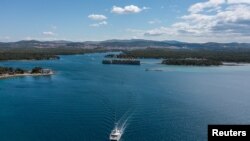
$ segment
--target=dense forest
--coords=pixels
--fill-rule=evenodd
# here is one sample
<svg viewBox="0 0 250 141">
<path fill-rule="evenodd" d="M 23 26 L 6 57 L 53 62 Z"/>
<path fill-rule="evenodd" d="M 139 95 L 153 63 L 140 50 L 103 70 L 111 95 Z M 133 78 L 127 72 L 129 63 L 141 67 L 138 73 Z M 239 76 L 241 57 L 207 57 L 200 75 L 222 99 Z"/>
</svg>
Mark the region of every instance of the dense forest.
<svg viewBox="0 0 250 141">
<path fill-rule="evenodd" d="M 44 60 L 55 59 L 59 59 L 59 56 L 57 55 L 65 55 L 82 54 L 88 53 L 103 52 L 110 51 L 110 50 L 98 48 L 92 49 L 73 48 L 0 48 L 0 61 L 3 60 Z"/>
<path fill-rule="evenodd" d="M 140 61 L 138 60 L 133 60 L 129 59 L 123 60 L 117 60 L 113 59 L 115 60 L 103 60 L 102 63 L 105 64 L 119 64 L 134 65 L 140 65 Z"/>
<path fill-rule="evenodd" d="M 218 66 L 223 64 L 222 62 L 218 61 L 203 59 L 165 59 L 167 60 L 163 60 L 162 63 L 162 64 L 171 65 L 178 65 L 193 66 Z"/>
<path fill-rule="evenodd" d="M 39 74 L 43 73 L 43 71 L 44 69 L 40 67 L 35 67 L 29 71 L 30 70 L 25 70 L 20 68 L 6 67 L 1 67 L 0 65 L 0 76 L 3 75 L 7 74 L 9 75 L 22 74 L 26 73 L 35 74 Z"/>
<path fill-rule="evenodd" d="M 147 58 L 168 59 L 185 59 L 189 58 L 198 59 L 202 59 L 214 61 L 223 62 L 227 62 L 246 63 L 250 63 L 250 49 L 227 49 L 225 48 L 220 50 L 216 50 L 196 49 L 163 49 L 158 48 L 158 49 L 153 48 L 150 48 L 146 49 L 140 49 L 128 51 L 124 51 L 124 52 L 118 55 L 108 55 L 105 57 L 130 58 Z"/>
<path fill-rule="evenodd" d="M 5 67 L 0 67 L 0 75 L 7 74 L 23 74 L 28 71 L 19 68 Z"/>
</svg>

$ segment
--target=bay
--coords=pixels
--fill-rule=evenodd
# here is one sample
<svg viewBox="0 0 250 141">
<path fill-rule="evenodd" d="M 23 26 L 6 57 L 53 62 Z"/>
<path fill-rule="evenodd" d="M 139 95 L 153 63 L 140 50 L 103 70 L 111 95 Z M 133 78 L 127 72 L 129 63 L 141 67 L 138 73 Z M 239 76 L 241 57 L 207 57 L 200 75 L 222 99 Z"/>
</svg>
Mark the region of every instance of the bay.
<svg viewBox="0 0 250 141">
<path fill-rule="evenodd" d="M 7 66 L 24 68 L 29 69 L 38 66 L 55 70 L 56 74 L 52 76 L 44 77 L 19 77 L 0 80 L 0 141 L 108 141 L 109 134 L 113 128 L 116 121 L 125 126 L 125 131 L 122 137 L 122 141 L 178 141 L 183 140 L 188 141 L 201 140 L 207 140 L 207 124 L 250 124 L 250 93 L 249 89 L 250 79 L 250 66 L 245 64 L 241 66 L 199 67 L 171 66 L 163 65 L 159 64 L 161 60 L 149 59 L 142 59 L 142 66 L 110 65 L 103 65 L 101 62 L 106 53 L 91 54 L 62 56 L 60 60 L 30 61 L 12 61 L 0 62 L 0 66 Z"/>
</svg>

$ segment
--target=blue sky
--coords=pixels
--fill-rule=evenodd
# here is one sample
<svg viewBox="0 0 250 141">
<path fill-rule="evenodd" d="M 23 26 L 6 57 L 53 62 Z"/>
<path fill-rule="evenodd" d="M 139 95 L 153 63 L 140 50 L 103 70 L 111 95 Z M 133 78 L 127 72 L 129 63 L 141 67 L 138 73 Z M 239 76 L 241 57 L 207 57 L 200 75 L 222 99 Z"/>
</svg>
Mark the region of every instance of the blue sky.
<svg viewBox="0 0 250 141">
<path fill-rule="evenodd" d="M 155 1 L 151 0 L 59 0 L 0 0 L 0 41 L 8 41 L 29 40 L 33 39 L 38 40 L 63 40 L 80 41 L 97 40 L 120 39 L 138 39 L 165 40 L 177 40 L 189 42 L 250 42 L 250 32 L 248 33 L 250 26 L 250 0 L 184 0 L 180 1 L 172 0 L 159 0 Z"/>
</svg>

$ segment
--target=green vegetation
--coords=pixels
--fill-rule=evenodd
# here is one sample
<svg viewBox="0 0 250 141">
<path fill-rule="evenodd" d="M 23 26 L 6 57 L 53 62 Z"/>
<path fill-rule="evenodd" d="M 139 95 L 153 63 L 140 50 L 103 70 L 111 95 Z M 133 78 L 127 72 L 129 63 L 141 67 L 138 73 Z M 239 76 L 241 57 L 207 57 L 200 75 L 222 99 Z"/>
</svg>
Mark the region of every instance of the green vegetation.
<svg viewBox="0 0 250 141">
<path fill-rule="evenodd" d="M 119 64 L 134 65 L 140 65 L 140 61 L 138 60 L 134 60 L 128 59 L 130 60 L 125 59 L 127 60 L 103 60 L 102 63 L 105 64 Z"/>
<path fill-rule="evenodd" d="M 211 60 L 201 59 L 167 59 L 165 60 L 164 61 L 163 59 L 162 64 L 173 65 L 179 65 L 194 66 L 217 66 L 222 65 L 222 62 L 218 61 Z"/>
<path fill-rule="evenodd" d="M 25 70 L 20 68 L 4 67 L 0 67 L 0 79 L 3 78 L 13 77 L 22 76 L 31 76 L 52 75 L 53 73 L 53 71 L 49 69 L 44 69 L 40 67 L 36 67 L 29 71 L 30 70 Z"/>
<path fill-rule="evenodd" d="M 43 68 L 39 67 L 36 67 L 31 70 L 31 74 L 35 74 L 42 73 Z"/>
<path fill-rule="evenodd" d="M 111 50 L 99 48 L 90 49 L 76 48 L 0 48 L 0 61 L 7 60 L 42 60 L 59 59 L 59 56 L 57 55 L 67 55 L 82 54 L 89 53 L 104 52 L 111 51 Z"/>
<path fill-rule="evenodd" d="M 220 50 L 216 50 L 198 49 L 156 49 L 151 48 L 147 49 L 141 49 L 129 51 L 124 51 L 124 53 L 115 56 L 115 57 L 120 58 L 147 58 L 168 59 L 180 59 L 184 60 L 188 58 L 199 59 L 203 59 L 208 61 L 205 62 L 212 61 L 216 61 L 216 63 L 223 62 L 247 63 L 250 63 L 250 49 L 228 49 L 224 48 Z M 110 57 L 111 55 L 107 56 Z"/>
<path fill-rule="evenodd" d="M 0 75 L 9 74 L 9 75 L 14 74 L 25 74 L 23 73 L 28 72 L 24 70 L 19 68 L 5 67 L 0 67 Z"/>
<path fill-rule="evenodd" d="M 129 59 L 140 58 L 147 58 L 168 59 L 170 65 L 170 58 L 172 63 L 176 62 L 176 64 L 180 63 L 187 64 L 198 64 L 200 63 L 204 65 L 209 64 L 219 64 L 222 62 L 249 63 L 250 63 L 250 44 L 238 43 L 206 43 L 202 44 L 196 43 L 188 43 L 172 41 L 173 42 L 165 41 L 134 40 L 108 40 L 110 41 L 96 42 L 78 42 L 56 41 L 47 41 L 43 42 L 39 41 L 23 41 L 7 43 L 0 43 L 0 61 L 9 60 L 39 60 L 60 59 L 59 55 L 69 55 L 91 53 L 95 53 L 115 51 L 123 51 L 123 53 L 118 55 L 108 55 L 105 57 L 114 58 L 125 58 Z M 185 60 L 188 58 L 196 59 L 200 59 L 204 61 L 193 60 L 193 61 L 188 60 L 188 62 Z"/>
<path fill-rule="evenodd" d="M 25 70 L 18 68 L 16 68 L 14 72 L 16 74 L 24 74 L 25 72 Z"/>
</svg>

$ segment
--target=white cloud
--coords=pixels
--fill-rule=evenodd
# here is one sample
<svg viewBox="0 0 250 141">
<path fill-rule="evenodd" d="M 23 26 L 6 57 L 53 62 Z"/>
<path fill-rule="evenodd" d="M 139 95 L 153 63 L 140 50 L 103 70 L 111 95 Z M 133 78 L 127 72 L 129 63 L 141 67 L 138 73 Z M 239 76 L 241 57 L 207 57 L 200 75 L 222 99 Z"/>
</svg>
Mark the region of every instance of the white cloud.
<svg viewBox="0 0 250 141">
<path fill-rule="evenodd" d="M 144 34 L 146 36 L 158 36 L 166 34 L 168 32 L 168 28 L 166 27 L 162 27 L 158 28 L 146 31 Z"/>
<path fill-rule="evenodd" d="M 228 0 L 226 1 L 230 4 L 233 4 L 246 3 L 250 4 L 250 0 Z"/>
<path fill-rule="evenodd" d="M 181 37 L 187 39 L 193 39 L 197 40 L 201 39 L 204 41 L 238 41 L 249 42 L 250 36 L 250 5 L 244 1 L 239 0 L 237 3 L 232 0 L 225 1 L 223 0 L 212 0 L 205 2 L 201 3 L 197 3 L 189 7 L 188 14 L 181 17 L 179 22 L 177 22 L 169 26 L 161 27 L 145 31 L 144 32 L 144 36 L 151 36 L 174 37 L 179 38 Z M 215 10 L 213 9 L 220 7 L 220 10 Z"/>
<path fill-rule="evenodd" d="M 27 38 L 26 36 L 24 40 L 33 40 L 34 38 L 29 36 Z"/>
<path fill-rule="evenodd" d="M 11 38 L 10 36 L 6 36 L 4 37 L 3 38 L 3 39 L 8 40 L 12 39 Z"/>
<path fill-rule="evenodd" d="M 142 9 L 143 10 L 148 10 L 152 8 L 144 6 Z"/>
<path fill-rule="evenodd" d="M 53 25 L 51 25 L 51 29 L 56 30 L 57 28 L 57 26 Z"/>
<path fill-rule="evenodd" d="M 129 28 L 125 30 L 126 32 L 137 33 L 141 34 L 145 32 L 144 30 L 134 29 Z"/>
<path fill-rule="evenodd" d="M 107 20 L 107 17 L 104 15 L 92 14 L 87 17 L 90 18 L 92 20 L 100 21 Z"/>
<path fill-rule="evenodd" d="M 111 13 L 120 14 L 126 14 L 139 13 L 144 10 L 150 9 L 147 7 L 143 7 L 141 8 L 137 6 L 133 5 L 129 5 L 129 6 L 122 7 L 114 6 L 113 7 L 111 11 Z"/>
<path fill-rule="evenodd" d="M 157 28 L 150 30 L 149 30 L 145 32 L 144 33 L 145 36 L 159 36 L 167 34 L 168 35 L 172 35 L 170 36 L 175 35 L 176 35 L 176 33 L 175 29 L 167 27 L 159 27 L 161 28 Z"/>
<path fill-rule="evenodd" d="M 157 19 L 153 19 L 155 20 L 148 21 L 148 24 L 158 24 L 162 23 L 161 20 Z"/>
<path fill-rule="evenodd" d="M 42 33 L 43 35 L 48 36 L 54 36 L 56 34 L 50 31 L 46 31 Z"/>
<path fill-rule="evenodd" d="M 227 1 L 225 0 L 208 0 L 207 2 L 203 2 L 197 3 L 191 6 L 188 10 L 189 12 L 194 13 L 202 12 L 204 10 L 208 8 L 218 8 L 219 5 L 220 7 L 220 5 L 225 3 Z"/>
<path fill-rule="evenodd" d="M 133 36 L 132 39 L 140 39 L 136 36 Z"/>
<path fill-rule="evenodd" d="M 246 30 L 250 30 L 250 5 L 242 5 L 244 4 L 236 5 L 232 5 L 228 4 L 230 5 L 226 5 L 226 7 L 220 11 L 214 14 L 195 13 L 191 13 L 182 17 L 184 23 L 189 26 L 187 30 L 192 30 L 196 33 L 204 34 L 211 33 L 215 33 L 219 34 L 219 31 L 221 34 L 230 33 L 237 33 L 242 35 L 250 33 L 246 33 Z"/>
<path fill-rule="evenodd" d="M 37 37 L 33 36 L 28 36 L 20 40 L 31 40 L 46 41 L 61 40 L 68 40 L 64 38 L 58 38 L 55 36 L 46 36 L 40 37 L 42 36 Z"/>
<path fill-rule="evenodd" d="M 1 37 L 0 35 L 0 41 L 8 41 L 12 38 L 9 36 L 5 36 Z"/>
<path fill-rule="evenodd" d="M 96 23 L 89 25 L 92 27 L 98 27 L 103 26 L 108 24 L 108 22 L 106 21 L 101 21 L 103 22 Z"/>
</svg>

